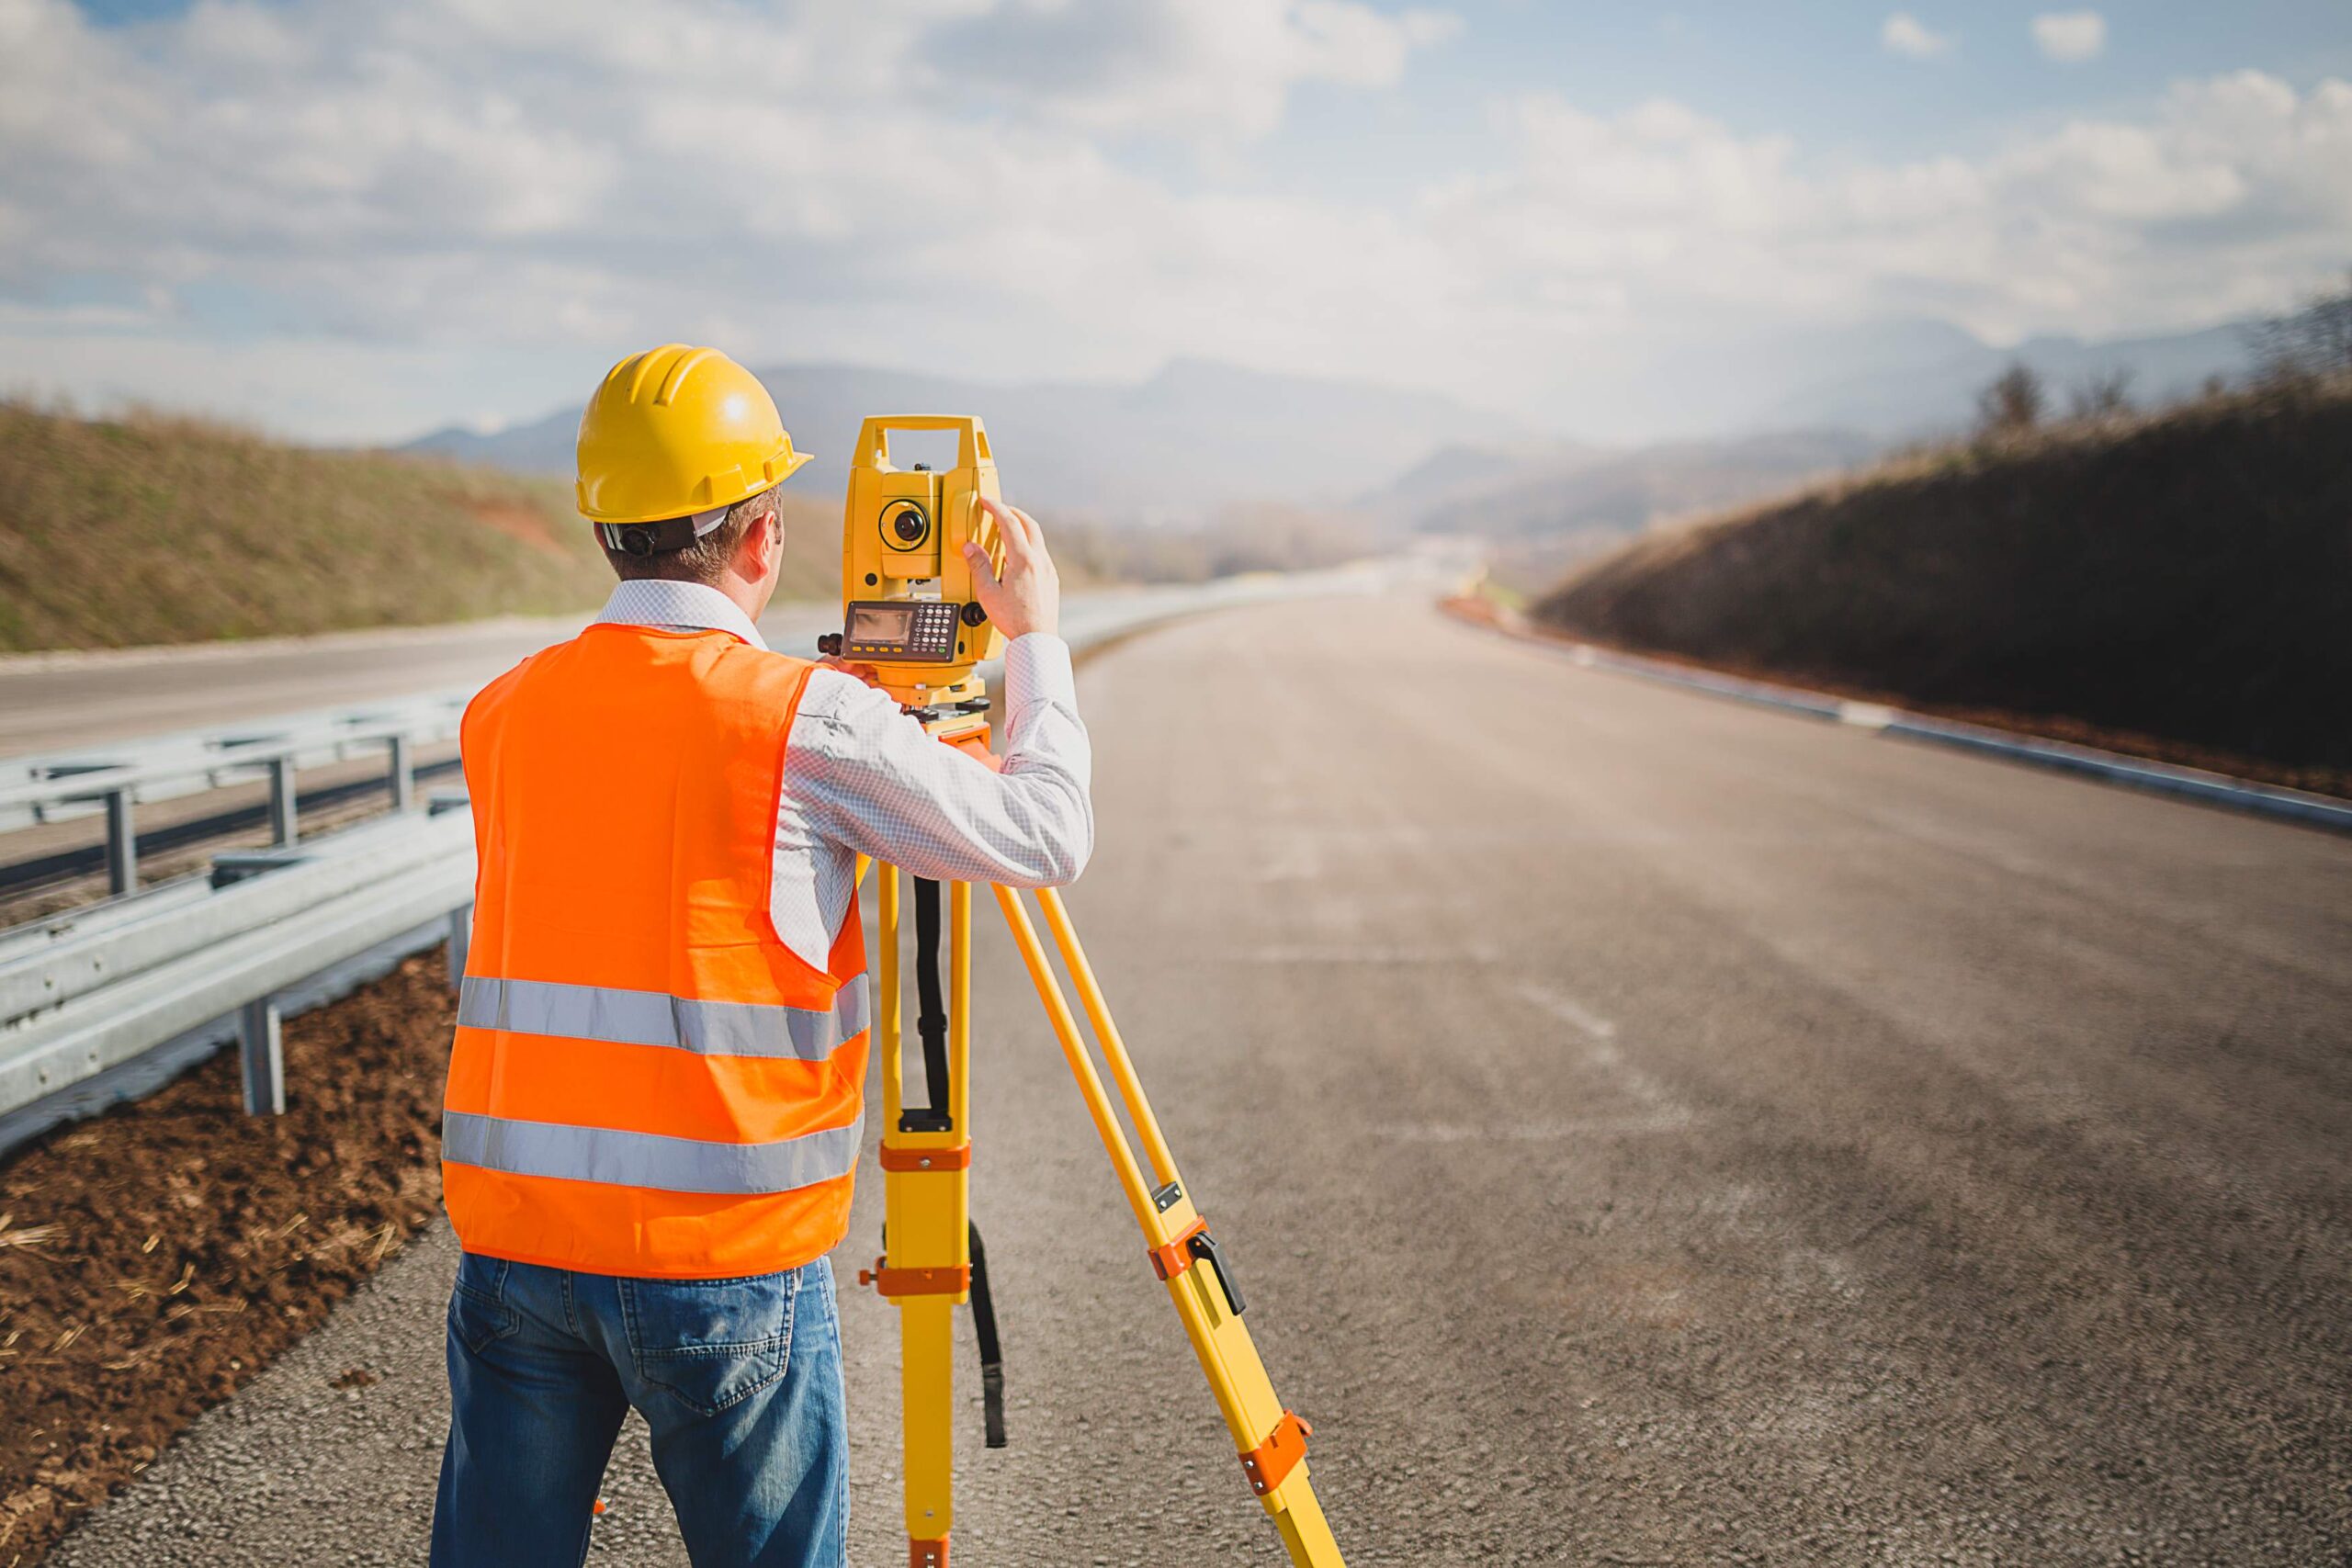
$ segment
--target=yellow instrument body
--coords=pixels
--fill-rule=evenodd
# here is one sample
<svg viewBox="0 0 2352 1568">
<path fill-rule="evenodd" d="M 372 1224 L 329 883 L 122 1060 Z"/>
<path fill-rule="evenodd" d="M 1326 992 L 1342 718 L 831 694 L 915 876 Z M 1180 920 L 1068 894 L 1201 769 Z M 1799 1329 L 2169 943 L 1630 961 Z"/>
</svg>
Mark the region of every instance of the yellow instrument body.
<svg viewBox="0 0 2352 1568">
<path fill-rule="evenodd" d="M 995 523 L 980 502 L 1001 500 L 997 471 L 983 423 L 976 416 L 868 417 L 863 423 L 847 485 L 842 550 L 843 630 L 841 658 L 876 668 L 880 685 L 909 706 L 929 707 L 981 696 L 973 666 L 1001 655 L 1003 636 L 979 607 L 964 547 L 978 542 L 994 565 L 1002 562 Z M 899 468 L 890 460 L 888 436 L 892 431 L 947 431 L 957 434 L 957 459 L 951 469 Z"/>
</svg>

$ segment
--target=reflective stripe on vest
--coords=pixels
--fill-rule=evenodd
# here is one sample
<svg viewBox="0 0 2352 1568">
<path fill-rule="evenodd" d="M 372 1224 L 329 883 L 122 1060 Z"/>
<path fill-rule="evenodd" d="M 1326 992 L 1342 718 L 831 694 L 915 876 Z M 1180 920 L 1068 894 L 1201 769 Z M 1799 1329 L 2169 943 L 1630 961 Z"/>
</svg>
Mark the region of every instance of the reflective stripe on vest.
<svg viewBox="0 0 2352 1568">
<path fill-rule="evenodd" d="M 698 1000 L 655 992 L 537 981 L 504 980 L 469 975 L 462 983 L 457 1022 L 461 1026 L 635 1044 L 674 1047 L 707 1055 L 732 1055 L 821 1061 L 870 1024 L 868 988 L 856 980 L 841 987 L 831 1010 L 820 1011 L 770 1004 Z"/>
<path fill-rule="evenodd" d="M 860 1149 L 863 1119 L 845 1127 L 826 1129 L 771 1143 L 726 1144 L 629 1132 L 444 1111 L 443 1158 L 514 1175 L 594 1182 L 674 1192 L 747 1195 L 782 1193 L 843 1178 L 854 1170 Z"/>
</svg>

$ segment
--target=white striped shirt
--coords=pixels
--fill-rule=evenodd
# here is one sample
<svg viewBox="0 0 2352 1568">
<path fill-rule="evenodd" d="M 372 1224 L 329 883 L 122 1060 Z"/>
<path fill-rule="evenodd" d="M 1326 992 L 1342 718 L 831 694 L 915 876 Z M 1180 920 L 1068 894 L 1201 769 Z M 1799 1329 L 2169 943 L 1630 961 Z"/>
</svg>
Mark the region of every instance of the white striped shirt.
<svg viewBox="0 0 2352 1568">
<path fill-rule="evenodd" d="M 1008 641 L 1001 692 L 1001 773 L 933 738 L 888 694 L 838 671 L 820 667 L 809 673 L 788 739 L 772 866 L 771 914 L 780 938 L 797 955 L 821 970 L 850 904 L 858 854 L 865 853 L 923 877 L 1029 887 L 1063 885 L 1077 878 L 1091 852 L 1091 746 L 1078 710 L 1069 649 L 1057 636 L 1032 634 Z M 767 649 L 755 625 L 722 592 L 703 585 L 658 579 L 618 582 L 599 622 L 727 632 L 755 648 Z"/>
</svg>

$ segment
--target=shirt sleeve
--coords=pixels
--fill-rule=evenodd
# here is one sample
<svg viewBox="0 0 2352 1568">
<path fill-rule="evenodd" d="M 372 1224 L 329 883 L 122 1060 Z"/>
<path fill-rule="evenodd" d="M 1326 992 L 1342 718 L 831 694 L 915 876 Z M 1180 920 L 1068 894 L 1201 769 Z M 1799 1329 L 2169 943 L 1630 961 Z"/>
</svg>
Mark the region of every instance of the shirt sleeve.
<svg viewBox="0 0 2352 1568">
<path fill-rule="evenodd" d="M 1012 640 L 1005 655 L 1003 744 L 1001 773 L 933 738 L 890 696 L 841 671 L 823 668 L 810 671 L 788 741 L 784 784 L 786 806 L 809 832 L 927 878 L 1030 887 L 1062 886 L 1078 878 L 1091 852 L 1091 746 L 1078 710 L 1069 649 L 1058 637 L 1033 634 Z"/>
</svg>

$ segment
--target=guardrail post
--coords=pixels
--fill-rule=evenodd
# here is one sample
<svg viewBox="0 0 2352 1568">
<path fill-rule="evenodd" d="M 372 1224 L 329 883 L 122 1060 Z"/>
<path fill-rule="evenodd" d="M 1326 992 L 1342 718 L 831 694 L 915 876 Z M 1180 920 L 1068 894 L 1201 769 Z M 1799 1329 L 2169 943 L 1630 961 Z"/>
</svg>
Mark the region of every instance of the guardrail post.
<svg viewBox="0 0 2352 1568">
<path fill-rule="evenodd" d="M 414 794 L 414 777 L 411 737 L 405 734 L 394 734 L 390 739 L 390 788 L 392 810 L 405 811 L 413 807 Z"/>
<path fill-rule="evenodd" d="M 240 1013 L 240 1045 L 244 1109 L 248 1114 L 283 1114 L 286 1107 L 285 1097 L 281 1014 L 275 997 L 266 997 L 245 1004 Z"/>
<path fill-rule="evenodd" d="M 461 906 L 450 913 L 449 919 L 446 960 L 449 983 L 454 990 L 460 987 L 468 961 L 470 941 L 471 904 Z"/>
<path fill-rule="evenodd" d="M 299 832 L 293 760 L 289 755 L 272 758 L 268 763 L 270 785 L 270 817 L 274 843 L 279 846 L 291 846 L 298 840 Z"/>
<path fill-rule="evenodd" d="M 105 798 L 107 830 L 107 860 L 110 893 L 119 896 L 135 891 L 138 884 L 136 835 L 131 789 L 127 785 L 109 792 Z"/>
</svg>

